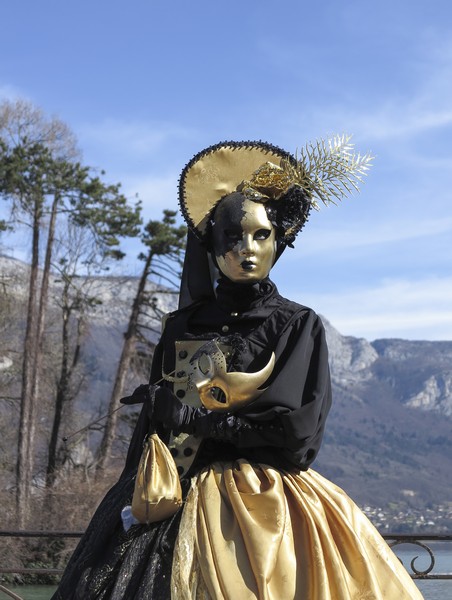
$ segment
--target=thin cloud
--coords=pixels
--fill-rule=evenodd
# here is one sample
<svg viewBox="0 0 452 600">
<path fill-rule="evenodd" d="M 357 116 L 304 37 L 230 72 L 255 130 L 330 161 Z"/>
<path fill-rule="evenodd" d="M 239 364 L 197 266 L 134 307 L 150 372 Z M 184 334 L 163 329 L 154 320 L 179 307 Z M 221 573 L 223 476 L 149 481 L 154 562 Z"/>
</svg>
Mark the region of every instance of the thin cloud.
<svg viewBox="0 0 452 600">
<path fill-rule="evenodd" d="M 300 254 L 304 256 L 335 253 L 345 250 L 402 242 L 441 235 L 452 231 L 452 217 L 424 219 L 421 227 L 418 219 L 410 221 L 405 217 L 398 222 L 392 221 L 374 224 L 371 228 L 367 227 L 359 227 L 359 224 L 334 229 L 316 228 L 315 232 L 308 229 L 303 235 L 305 243 L 298 245 L 292 255 Z"/>
<path fill-rule="evenodd" d="M 366 114 L 356 115 L 349 114 L 344 116 L 345 120 L 354 131 L 360 131 L 360 136 L 370 140 L 379 141 L 417 135 L 429 130 L 442 128 L 452 124 L 452 110 L 432 107 L 421 107 L 415 104 L 410 106 L 402 106 L 394 103 Z"/>
<path fill-rule="evenodd" d="M 353 106 L 353 102 L 326 106 L 314 109 L 311 113 L 311 122 L 309 129 L 316 129 L 320 131 L 336 132 L 338 122 L 341 130 L 345 127 L 347 131 L 356 133 L 366 144 L 399 141 L 431 131 L 439 131 L 452 125 L 452 111 L 450 107 L 452 94 L 450 90 L 434 96 L 426 97 L 423 89 L 417 91 L 417 97 L 413 99 L 402 97 L 387 99 L 383 102 L 378 98 L 375 106 L 372 101 L 366 102 L 365 108 Z M 293 113 L 288 119 L 285 115 L 284 120 L 293 124 L 300 121 L 299 115 Z M 299 127 L 305 130 L 305 123 L 301 122 Z"/>
<path fill-rule="evenodd" d="M 380 338 L 388 338 L 431 339 L 452 341 L 452 311 L 437 311 L 417 310 L 409 313 L 404 311 L 369 315 L 364 315 L 353 317 L 340 317 L 334 318 L 334 323 L 337 329 L 343 331 L 362 332 L 356 336 L 371 340 Z"/>
<path fill-rule="evenodd" d="M 382 89 L 380 94 L 367 95 L 365 87 L 358 90 L 340 90 L 333 101 L 330 96 L 309 112 L 309 118 L 297 108 L 282 112 L 284 123 L 289 123 L 292 137 L 298 127 L 303 131 L 302 139 L 311 131 L 336 132 L 339 123 L 340 132 L 345 126 L 347 131 L 356 133 L 360 138 L 368 143 L 395 142 L 430 132 L 439 131 L 452 125 L 452 79 L 450 75 L 452 68 L 452 42 L 444 40 L 444 35 L 428 31 L 419 43 L 422 48 L 421 58 L 416 61 L 405 57 L 405 70 L 412 72 L 413 86 L 400 86 L 391 94 L 387 88 Z M 293 63 L 297 55 L 292 45 L 278 50 L 285 55 L 284 65 L 286 69 L 296 69 Z"/>
<path fill-rule="evenodd" d="M 433 339 L 452 340 L 452 277 L 444 278 L 437 277 L 414 280 L 389 280 L 381 282 L 379 286 L 365 287 L 343 290 L 337 290 L 333 293 L 311 294 L 304 292 L 297 300 L 313 306 L 322 314 L 343 334 L 370 339 L 392 337 L 415 339 Z"/>
<path fill-rule="evenodd" d="M 132 154 L 141 158 L 156 153 L 159 149 L 170 141 L 183 138 L 191 138 L 195 133 L 189 128 L 170 123 L 154 123 L 146 121 L 123 121 L 112 119 L 108 119 L 100 123 L 84 125 L 77 130 L 83 144 L 93 144 L 115 149 L 122 157 Z"/>
<path fill-rule="evenodd" d="M 154 176 L 148 176 L 136 177 L 132 176 L 128 177 L 124 186 L 124 191 L 129 198 L 137 195 L 142 202 L 144 215 L 148 218 L 160 218 L 163 209 L 177 210 L 178 206 L 177 201 L 177 180 L 178 176 L 175 172 L 168 175 L 160 177 Z"/>
</svg>

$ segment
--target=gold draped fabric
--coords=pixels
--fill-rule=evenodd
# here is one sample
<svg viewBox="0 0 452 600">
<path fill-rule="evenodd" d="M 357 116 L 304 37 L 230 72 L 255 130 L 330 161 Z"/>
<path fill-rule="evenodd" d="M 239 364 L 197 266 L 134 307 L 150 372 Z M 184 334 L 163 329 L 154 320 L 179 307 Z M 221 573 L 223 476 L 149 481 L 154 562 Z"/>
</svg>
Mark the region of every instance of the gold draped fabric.
<svg viewBox="0 0 452 600">
<path fill-rule="evenodd" d="M 267 465 L 252 465 L 243 459 L 233 462 L 215 463 L 200 473 L 194 480 L 185 505 L 173 559 L 172 600 L 417 600 L 422 596 L 402 565 L 366 517 L 342 490 L 312 470 L 296 473 L 281 472 Z"/>
</svg>

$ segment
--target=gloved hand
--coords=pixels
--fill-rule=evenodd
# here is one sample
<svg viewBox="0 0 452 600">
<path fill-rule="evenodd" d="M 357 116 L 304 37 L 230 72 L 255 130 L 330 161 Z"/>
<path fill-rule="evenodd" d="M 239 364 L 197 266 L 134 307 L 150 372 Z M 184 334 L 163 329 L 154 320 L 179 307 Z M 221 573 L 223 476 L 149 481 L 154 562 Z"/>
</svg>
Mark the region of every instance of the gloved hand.
<svg viewBox="0 0 452 600">
<path fill-rule="evenodd" d="M 163 429 L 177 433 L 193 434 L 205 438 L 209 437 L 230 442 L 238 446 L 246 447 L 264 445 L 284 447 L 285 443 L 285 434 L 279 420 L 265 425 L 251 422 L 247 419 L 226 413 L 219 413 L 211 411 L 203 407 L 195 408 L 181 402 L 169 388 L 144 384 L 136 388 L 131 396 L 121 398 L 120 402 L 124 404 L 144 403 L 148 405 L 148 415 L 154 426 L 160 425 Z"/>
<path fill-rule="evenodd" d="M 217 412 L 209 410 L 204 407 L 195 408 L 181 402 L 169 388 L 160 387 L 156 389 L 155 396 L 153 420 L 154 425 L 161 424 L 164 429 L 179 433 L 193 434 L 202 438 L 211 438 L 229 442 L 240 447 L 266 446 L 270 445 L 283 447 L 285 442 L 285 434 L 281 425 L 277 420 L 267 424 L 252 423 L 247 419 L 223 412 Z"/>
<path fill-rule="evenodd" d="M 120 403 L 128 405 L 139 404 L 141 403 L 147 405 L 147 412 L 150 419 L 152 418 L 155 396 L 155 392 L 158 386 L 150 384 L 142 384 L 133 391 L 132 395 L 124 397 L 120 399 Z"/>
<path fill-rule="evenodd" d="M 188 433 L 192 433 L 193 417 L 196 409 L 186 404 L 182 403 L 170 389 L 165 387 L 156 387 L 152 419 L 154 425 L 161 424 L 164 429 L 178 432 L 182 431 Z"/>
<path fill-rule="evenodd" d="M 147 413 L 149 418 L 154 426 L 161 425 L 166 431 L 179 431 L 183 428 L 184 432 L 189 432 L 193 414 L 195 409 L 181 402 L 169 388 L 153 385 L 144 384 L 137 387 L 134 391 L 131 396 L 127 396 L 120 399 L 121 404 L 131 405 L 141 403 L 147 405 Z"/>
</svg>

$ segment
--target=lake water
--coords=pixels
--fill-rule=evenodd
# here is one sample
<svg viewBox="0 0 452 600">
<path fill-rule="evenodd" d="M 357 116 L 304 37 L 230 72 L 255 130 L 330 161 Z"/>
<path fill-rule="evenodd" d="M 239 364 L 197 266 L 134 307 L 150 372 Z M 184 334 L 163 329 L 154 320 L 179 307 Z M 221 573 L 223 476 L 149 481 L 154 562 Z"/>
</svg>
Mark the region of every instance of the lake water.
<svg viewBox="0 0 452 600">
<path fill-rule="evenodd" d="M 433 580 L 429 581 L 415 581 L 423 595 L 425 600 L 452 600 L 452 580 Z M 24 600 L 49 600 L 56 589 L 54 586 L 6 586 L 17 594 Z M 452 551 L 447 551 L 437 550 L 435 553 L 435 565 L 433 573 L 452 573 Z M 405 565 L 409 565 L 412 558 L 418 554 L 419 558 L 415 565 L 418 570 L 426 568 L 429 563 L 422 554 L 422 548 L 413 552 L 397 549 L 396 552 Z M 0 591 L 0 599 L 5 600 L 9 597 Z"/>
<path fill-rule="evenodd" d="M 426 581 L 416 580 L 416 584 L 423 595 L 425 600 L 452 600 L 452 580 L 434 580 Z M 419 556 L 414 565 L 417 570 L 422 570 L 427 568 L 430 564 L 430 560 L 423 549 L 414 547 L 414 552 L 399 548 L 393 548 L 396 553 L 408 569 L 412 559 L 416 556 Z M 430 546 L 434 553 L 435 561 L 435 565 L 431 574 L 440 573 L 452 573 L 452 551 L 441 550 L 435 549 L 435 545 L 431 542 Z"/>
<path fill-rule="evenodd" d="M 24 600 L 49 600 L 56 589 L 56 586 L 28 586 L 30 585 L 22 586 L 11 586 L 6 584 L 2 584 L 6 587 L 13 592 L 18 595 Z M 5 592 L 0 591 L 0 599 L 5 600 L 10 597 L 4 593 Z"/>
</svg>

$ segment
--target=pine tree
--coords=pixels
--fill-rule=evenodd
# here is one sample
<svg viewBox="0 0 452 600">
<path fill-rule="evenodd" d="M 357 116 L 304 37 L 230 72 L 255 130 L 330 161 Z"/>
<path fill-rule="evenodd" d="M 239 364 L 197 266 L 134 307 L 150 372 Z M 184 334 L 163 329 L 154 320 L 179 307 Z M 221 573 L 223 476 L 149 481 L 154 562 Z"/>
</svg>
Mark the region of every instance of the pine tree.
<svg viewBox="0 0 452 600">
<path fill-rule="evenodd" d="M 130 315 L 127 329 L 124 335 L 124 341 L 109 405 L 108 415 L 97 459 L 97 472 L 103 470 L 110 454 L 115 435 L 117 422 L 117 409 L 120 405 L 119 400 L 123 394 L 125 380 L 138 342 L 144 340 L 143 327 L 147 327 L 141 318 L 147 306 L 152 308 L 153 302 L 147 291 L 146 286 L 150 279 L 158 280 L 166 286 L 166 292 L 170 288 L 177 288 L 182 264 L 182 255 L 187 231 L 185 226 L 176 226 L 176 212 L 165 209 L 162 221 L 150 220 L 143 230 L 141 241 L 147 250 L 138 256 L 144 263 Z"/>
<path fill-rule="evenodd" d="M 0 107 L 0 195 L 10 203 L 11 227 L 25 225 L 31 228 L 32 236 L 28 304 L 24 345 L 21 400 L 18 439 L 17 476 L 17 506 L 19 525 L 23 526 L 27 516 L 33 471 L 35 434 L 45 318 L 48 301 L 49 281 L 57 220 L 63 218 L 77 226 L 91 231 L 101 254 L 118 259 L 124 255 L 118 248 L 121 237 L 136 235 L 141 221 L 139 203 L 131 207 L 118 186 L 104 184 L 99 177 L 75 160 L 76 154 L 73 137 L 65 125 L 56 119 L 46 120 L 41 111 L 26 103 L 13 103 L 4 103 Z M 40 259 L 43 248 L 42 236 L 47 231 L 44 250 L 44 262 L 40 270 Z"/>
</svg>

